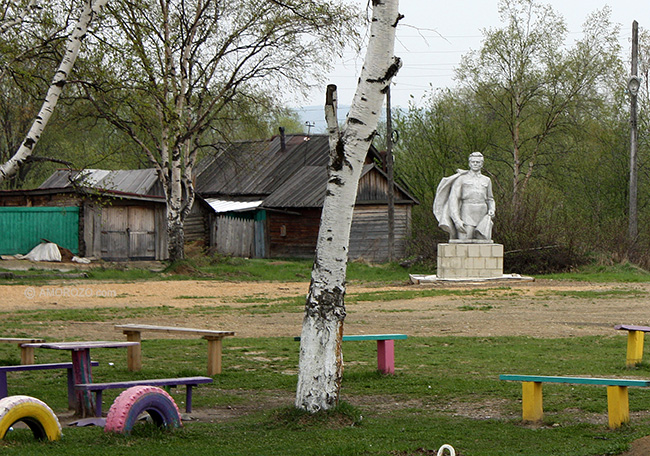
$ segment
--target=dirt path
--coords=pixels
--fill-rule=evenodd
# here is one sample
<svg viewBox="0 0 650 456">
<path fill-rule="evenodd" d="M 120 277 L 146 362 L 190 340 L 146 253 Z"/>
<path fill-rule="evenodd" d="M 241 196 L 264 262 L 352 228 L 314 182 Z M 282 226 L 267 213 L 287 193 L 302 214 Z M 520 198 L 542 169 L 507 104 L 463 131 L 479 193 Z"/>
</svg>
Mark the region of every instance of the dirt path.
<svg viewBox="0 0 650 456">
<path fill-rule="evenodd" d="M 612 326 L 617 323 L 650 324 L 650 284 L 591 284 L 538 280 L 533 282 L 502 282 L 475 284 L 441 284 L 405 285 L 376 288 L 352 284 L 347 288 L 349 297 L 364 292 L 398 290 L 439 290 L 440 296 L 400 300 L 353 302 L 347 305 L 346 333 L 398 332 L 416 336 L 456 335 L 482 336 L 526 335 L 536 337 L 565 337 L 587 335 L 613 335 Z M 302 315 L 300 303 L 294 306 L 280 305 L 277 310 L 268 311 L 274 304 L 264 300 L 296 296 L 299 303 L 309 290 L 306 282 L 282 283 L 191 281 L 140 282 L 128 283 L 76 281 L 32 287 L 23 285 L 0 285 L 0 311 L 35 309 L 58 309 L 110 307 L 152 307 L 165 306 L 188 309 L 187 313 L 153 319 L 143 316 L 136 321 L 143 323 L 209 328 L 235 331 L 239 337 L 292 336 L 300 332 Z M 112 323 L 69 322 L 66 326 L 50 327 L 42 336 L 61 338 L 73 337 L 116 338 Z M 202 306 L 219 306 L 225 310 L 216 321 L 208 321 L 196 312 L 189 311 Z"/>
</svg>

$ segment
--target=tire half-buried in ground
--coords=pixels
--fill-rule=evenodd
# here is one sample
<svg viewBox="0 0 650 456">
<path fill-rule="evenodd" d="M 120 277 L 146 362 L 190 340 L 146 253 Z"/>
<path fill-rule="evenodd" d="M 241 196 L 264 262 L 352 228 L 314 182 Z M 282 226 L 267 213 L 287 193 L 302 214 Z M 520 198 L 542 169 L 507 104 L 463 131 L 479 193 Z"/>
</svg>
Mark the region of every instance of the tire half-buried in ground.
<svg viewBox="0 0 650 456">
<path fill-rule="evenodd" d="M 42 440 L 47 439 L 51 441 L 60 439 L 62 435 L 61 427 L 58 419 L 49 406 L 40 400 L 29 396 L 17 395 L 15 396 L 10 396 L 0 399 L 0 439 L 4 439 L 7 432 L 11 426 L 18 422 L 23 422 L 29 427 L 36 439 Z"/>
<path fill-rule="evenodd" d="M 168 429 L 182 427 L 180 412 L 173 398 L 161 388 L 150 386 L 135 386 L 126 390 L 117 397 L 110 408 L 106 419 L 105 432 L 111 432 L 129 434 L 132 430 L 140 415 L 147 412 L 155 424 L 160 427 L 164 427 Z"/>
</svg>

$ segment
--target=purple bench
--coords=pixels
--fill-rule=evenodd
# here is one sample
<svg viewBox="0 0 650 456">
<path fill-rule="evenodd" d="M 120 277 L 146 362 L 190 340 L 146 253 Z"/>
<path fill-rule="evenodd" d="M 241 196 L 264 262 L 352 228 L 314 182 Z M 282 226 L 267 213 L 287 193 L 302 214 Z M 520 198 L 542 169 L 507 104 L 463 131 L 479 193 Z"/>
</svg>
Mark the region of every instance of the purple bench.
<svg viewBox="0 0 650 456">
<path fill-rule="evenodd" d="M 62 363 L 34 364 L 6 366 L 0 366 L 0 398 L 8 397 L 8 391 L 7 372 L 42 370 L 46 370 L 67 369 L 68 399 L 70 409 L 75 407 L 74 385 L 73 372 L 72 370 L 73 366 L 71 362 L 64 362 Z M 91 365 L 95 367 L 99 365 L 99 363 L 92 360 Z"/>
<path fill-rule="evenodd" d="M 95 417 L 102 417 L 102 392 L 106 389 L 126 389 L 135 386 L 150 386 L 175 387 L 179 385 L 186 385 L 186 412 L 191 414 L 192 406 L 192 388 L 200 384 L 210 383 L 214 380 L 209 377 L 202 377 L 199 376 L 195 377 L 172 378 L 164 379 L 138 380 L 117 382 L 77 384 L 73 387 L 79 390 L 95 392 Z"/>
</svg>

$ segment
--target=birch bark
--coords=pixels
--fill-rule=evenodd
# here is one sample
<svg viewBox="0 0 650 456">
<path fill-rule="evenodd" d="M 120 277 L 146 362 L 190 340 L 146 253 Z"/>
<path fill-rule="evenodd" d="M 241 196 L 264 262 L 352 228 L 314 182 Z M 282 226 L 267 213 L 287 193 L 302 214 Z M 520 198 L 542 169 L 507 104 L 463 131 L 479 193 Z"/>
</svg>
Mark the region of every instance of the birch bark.
<svg viewBox="0 0 650 456">
<path fill-rule="evenodd" d="M 326 115 L 330 137 L 330 149 L 329 176 L 320 227 L 310 289 L 306 301 L 301 338 L 298 382 L 295 406 L 313 413 L 332 408 L 338 404 L 343 367 L 341 344 L 346 313 L 344 302 L 346 273 L 350 230 L 359 181 L 365 157 L 375 134 L 385 92 L 401 64 L 400 60 L 394 56 L 395 29 L 401 17 L 398 11 L 398 0 L 372 0 L 373 9 L 369 43 L 358 86 L 343 129 L 340 133 L 336 121 L 336 89 L 332 86 L 328 87 L 326 106 Z"/>
<path fill-rule="evenodd" d="M 83 10 L 68 40 L 65 54 L 54 76 L 42 106 L 23 142 L 13 156 L 5 163 L 0 166 L 0 183 L 13 176 L 17 173 L 20 167 L 32 153 L 46 126 L 54 110 L 81 48 L 82 41 L 85 36 L 94 15 L 98 13 L 108 0 L 87 0 Z"/>
</svg>

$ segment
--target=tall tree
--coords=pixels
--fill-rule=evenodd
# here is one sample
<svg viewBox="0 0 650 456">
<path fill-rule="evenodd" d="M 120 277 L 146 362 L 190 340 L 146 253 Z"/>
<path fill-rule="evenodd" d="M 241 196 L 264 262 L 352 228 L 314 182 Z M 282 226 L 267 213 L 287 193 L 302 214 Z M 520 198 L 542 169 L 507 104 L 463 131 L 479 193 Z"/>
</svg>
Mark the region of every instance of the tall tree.
<svg viewBox="0 0 650 456">
<path fill-rule="evenodd" d="M 355 10 L 337 1 L 305 0 L 126 0 L 109 5 L 103 29 L 96 36 L 94 53 L 87 57 L 85 95 L 99 115 L 127 134 L 156 169 L 166 195 L 170 260 L 184 258 L 183 223 L 194 202 L 193 171 L 197 155 L 201 148 L 220 140 L 232 139 L 222 127 L 235 120 L 239 106 L 270 105 L 277 102 L 276 92 L 305 88 L 305 81 L 322 73 L 333 53 L 339 52 L 355 33 Z"/>
<path fill-rule="evenodd" d="M 296 407 L 311 412 L 330 409 L 338 404 L 343 364 L 341 347 L 344 319 L 346 314 L 344 300 L 350 229 L 359 180 L 365 158 L 375 133 L 385 93 L 401 64 L 400 60 L 394 56 L 395 31 L 401 16 L 398 11 L 398 0 L 372 0 L 373 12 L 367 53 L 349 113 L 341 131 L 337 122 L 337 99 L 335 86 L 328 86 L 325 110 L 330 140 L 330 159 L 328 167 L 329 176 L 319 232 L 310 288 L 306 303 L 301 336 L 299 375 L 296 397 Z"/>
<path fill-rule="evenodd" d="M 519 214 L 523 194 L 536 170 L 549 162 L 558 151 L 550 146 L 552 137 L 574 125 L 576 120 L 571 114 L 587 115 L 591 101 L 598 103 L 607 95 L 602 92 L 610 87 L 608 81 L 620 70 L 618 28 L 611 23 L 609 6 L 590 15 L 583 27 L 584 37 L 572 47 L 566 44 L 566 26 L 564 20 L 548 5 L 542 5 L 533 0 L 499 0 L 499 12 L 505 27 L 486 30 L 482 48 L 465 56 L 457 72 L 461 84 L 474 92 L 480 109 L 492 116 L 508 136 L 508 141 L 493 144 L 495 153 L 488 159 L 500 162 L 511 171 L 511 208 L 514 215 Z"/>
<path fill-rule="evenodd" d="M 34 149 L 54 111 L 80 50 L 82 41 L 93 18 L 105 4 L 109 0 L 87 0 L 81 13 L 68 39 L 66 49 L 60 64 L 51 82 L 43 103 L 26 136 L 16 151 L 10 159 L 0 165 L 0 183 L 15 175 L 32 154 Z"/>
</svg>

